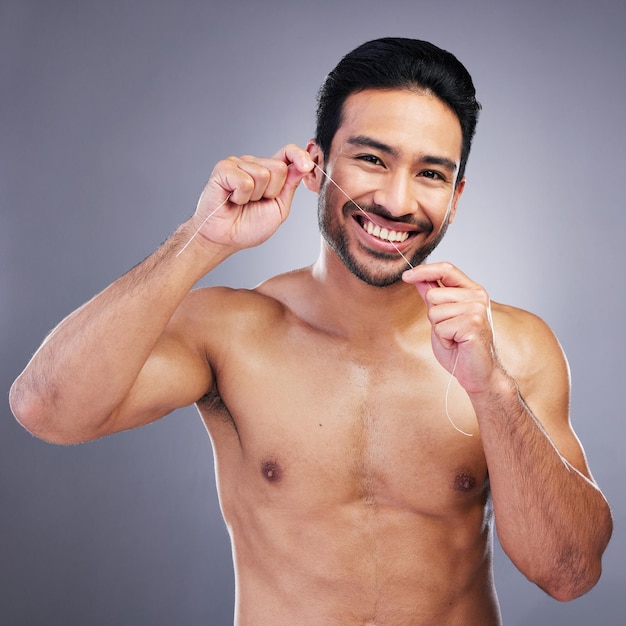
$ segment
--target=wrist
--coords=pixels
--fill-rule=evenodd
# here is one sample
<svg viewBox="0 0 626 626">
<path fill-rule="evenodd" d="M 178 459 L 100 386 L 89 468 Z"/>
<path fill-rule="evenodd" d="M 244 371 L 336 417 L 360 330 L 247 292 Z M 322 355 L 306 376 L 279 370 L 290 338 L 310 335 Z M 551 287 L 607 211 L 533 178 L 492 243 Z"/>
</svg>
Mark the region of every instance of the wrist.
<svg viewBox="0 0 626 626">
<path fill-rule="evenodd" d="M 199 231 L 192 217 L 179 226 L 170 238 L 171 254 L 178 260 L 191 262 L 198 270 L 202 276 L 225 260 L 236 251 L 233 248 L 218 244 L 206 239 Z"/>
<path fill-rule="evenodd" d="M 484 408 L 491 408 L 495 405 L 502 407 L 506 406 L 510 406 L 519 404 L 520 396 L 519 389 L 516 381 L 501 367 L 497 367 L 492 374 L 487 384 L 476 390 L 467 392 L 470 400 L 476 411 L 477 415 L 484 413 Z"/>
</svg>

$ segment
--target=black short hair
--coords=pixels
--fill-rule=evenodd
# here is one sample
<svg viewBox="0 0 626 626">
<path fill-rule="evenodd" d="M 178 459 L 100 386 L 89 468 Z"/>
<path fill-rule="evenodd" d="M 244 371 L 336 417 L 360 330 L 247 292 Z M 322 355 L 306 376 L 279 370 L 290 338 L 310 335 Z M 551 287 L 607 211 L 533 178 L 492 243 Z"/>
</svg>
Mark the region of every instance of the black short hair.
<svg viewBox="0 0 626 626">
<path fill-rule="evenodd" d="M 332 141 L 342 121 L 343 104 L 349 95 L 368 89 L 397 89 L 422 90 L 431 93 L 447 105 L 455 114 L 459 120 L 462 132 L 462 150 L 457 182 L 463 177 L 481 106 L 476 99 L 475 88 L 470 74 L 454 55 L 428 42 L 414 39 L 385 37 L 364 43 L 346 55 L 328 75 L 318 93 L 316 140 L 327 159 Z"/>
</svg>

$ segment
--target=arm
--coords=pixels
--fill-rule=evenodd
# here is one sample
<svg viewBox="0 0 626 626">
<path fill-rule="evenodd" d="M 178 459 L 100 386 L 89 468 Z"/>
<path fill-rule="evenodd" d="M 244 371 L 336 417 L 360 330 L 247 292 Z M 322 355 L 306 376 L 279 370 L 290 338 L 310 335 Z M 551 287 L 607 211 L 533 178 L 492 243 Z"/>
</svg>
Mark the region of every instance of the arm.
<svg viewBox="0 0 626 626">
<path fill-rule="evenodd" d="M 524 344 L 530 346 L 522 358 L 506 354 L 520 380 L 514 380 L 501 361 L 505 348 L 496 352 L 489 299 L 484 290 L 451 265 L 443 263 L 421 266 L 405 273 L 405 281 L 414 283 L 427 306 L 432 328 L 433 349 L 439 361 L 450 371 L 459 353 L 455 375 L 468 394 L 476 413 L 488 467 L 498 535 L 504 550 L 524 574 L 557 599 L 570 600 L 588 591 L 598 580 L 601 570 L 601 557 L 612 533 L 611 514 L 606 500 L 591 477 L 582 448 L 569 422 L 569 370 L 558 343 L 545 324 L 530 314 L 517 313 L 516 330 L 523 328 Z M 443 288 L 433 289 L 439 280 Z"/>
<path fill-rule="evenodd" d="M 201 196 L 194 216 L 182 225 L 160 249 L 65 319 L 47 338 L 11 388 L 10 399 L 12 409 L 18 420 L 33 434 L 52 442 L 69 443 L 84 441 L 151 422 L 176 408 L 193 403 L 210 388 L 213 375 L 194 323 L 199 317 L 197 301 L 189 292 L 201 277 L 238 249 L 257 245 L 267 239 L 287 217 L 294 193 L 303 175 L 314 166 L 307 153 L 296 146 L 288 146 L 272 159 L 228 158 L 216 166 Z"/>
</svg>

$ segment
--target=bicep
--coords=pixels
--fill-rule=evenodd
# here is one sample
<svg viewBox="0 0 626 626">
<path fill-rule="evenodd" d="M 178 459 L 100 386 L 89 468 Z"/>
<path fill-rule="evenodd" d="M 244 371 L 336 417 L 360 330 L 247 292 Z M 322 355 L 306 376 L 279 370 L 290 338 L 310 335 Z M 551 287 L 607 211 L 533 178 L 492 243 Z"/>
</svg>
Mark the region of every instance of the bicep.
<svg viewBox="0 0 626 626">
<path fill-rule="evenodd" d="M 108 434 L 142 426 L 152 422 L 170 413 L 176 409 L 192 404 L 202 397 L 212 385 L 213 377 L 207 358 L 201 346 L 193 341 L 193 334 L 189 329 L 185 332 L 178 320 L 174 320 L 159 339 L 124 400 L 113 413 L 108 423 Z"/>
</svg>

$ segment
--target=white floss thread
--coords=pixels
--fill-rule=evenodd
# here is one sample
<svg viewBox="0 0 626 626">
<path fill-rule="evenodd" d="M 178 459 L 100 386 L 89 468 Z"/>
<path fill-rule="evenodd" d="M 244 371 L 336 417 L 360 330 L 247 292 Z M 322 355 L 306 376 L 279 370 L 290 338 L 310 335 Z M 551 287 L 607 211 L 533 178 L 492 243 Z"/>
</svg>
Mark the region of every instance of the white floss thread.
<svg viewBox="0 0 626 626">
<path fill-rule="evenodd" d="M 464 431 L 457 426 L 450 415 L 448 406 L 449 402 L 449 394 L 454 377 L 459 357 L 459 352 L 457 348 L 457 352 L 454 363 L 448 382 L 445 395 L 445 411 L 447 418 L 452 426 L 460 433 L 471 438 L 473 434 Z M 340 191 L 344 194 L 349 201 L 353 204 L 371 221 L 376 225 L 379 226 L 365 210 L 353 199 L 349 195 L 327 172 L 316 163 L 314 163 L 315 167 Z M 393 241 L 391 243 L 399 254 L 411 269 L 414 267 Z M 439 286 L 443 287 L 440 281 L 438 281 Z"/>
<path fill-rule="evenodd" d="M 452 383 L 454 379 L 454 376 L 459 357 L 459 352 L 457 347 L 457 352 L 453 366 L 448 383 L 445 396 L 445 409 L 446 415 L 449 421 L 454 428 L 460 433 L 468 437 L 472 437 L 473 433 L 469 433 L 459 428 L 454 422 L 449 414 L 448 403 L 449 394 Z"/>
<path fill-rule="evenodd" d="M 230 198 L 233 192 L 230 192 L 224 200 L 204 219 L 200 225 L 181 249 L 176 255 L 176 258 L 184 252 L 184 251 L 191 243 L 203 227 L 216 212 L 222 207 L 223 207 Z"/>
<path fill-rule="evenodd" d="M 455 361 L 449 378 L 445 396 L 445 409 L 446 415 L 451 425 L 460 433 L 471 438 L 473 434 L 465 432 L 455 424 L 449 413 L 448 403 L 449 395 L 459 357 L 458 349 Z M 378 225 L 364 209 L 322 168 L 316 162 L 314 165 L 349 201 L 371 221 L 375 224 Z M 200 231 L 203 226 L 211 219 L 216 212 L 224 206 L 233 193 L 231 191 L 226 198 L 208 215 L 177 254 L 176 257 L 180 256 L 191 243 Z M 398 253 L 411 269 L 414 267 L 394 242 L 390 242 Z"/>
<path fill-rule="evenodd" d="M 349 201 L 357 207 L 368 219 L 377 226 L 379 226 L 364 209 L 345 192 L 339 185 L 336 181 L 334 181 L 328 173 L 316 163 L 314 163 L 315 167 L 331 182 L 335 185 L 335 187 L 344 194 Z M 406 257 L 396 245 L 395 243 L 390 241 L 390 242 L 399 254 L 411 269 L 414 267 Z"/>
</svg>

